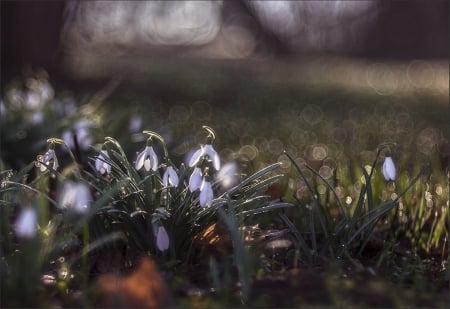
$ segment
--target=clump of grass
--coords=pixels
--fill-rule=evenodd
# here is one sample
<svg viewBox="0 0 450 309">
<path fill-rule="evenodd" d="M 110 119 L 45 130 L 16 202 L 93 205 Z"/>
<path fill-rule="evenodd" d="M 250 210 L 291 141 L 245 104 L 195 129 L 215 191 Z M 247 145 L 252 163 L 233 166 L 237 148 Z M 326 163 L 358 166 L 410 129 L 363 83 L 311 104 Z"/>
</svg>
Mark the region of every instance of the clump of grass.
<svg viewBox="0 0 450 309">
<path fill-rule="evenodd" d="M 293 195 L 294 206 L 289 213 L 279 214 L 292 233 L 299 251 L 298 262 L 308 265 L 314 265 L 329 260 L 348 260 L 355 264 L 355 259 L 360 259 L 367 255 L 366 249 L 369 244 L 377 249 L 368 260 L 374 260 L 377 267 L 389 264 L 389 257 L 393 257 L 398 250 L 398 245 L 401 240 L 407 238 L 409 243 L 404 250 L 411 250 L 417 255 L 425 246 L 418 246 L 418 240 L 426 241 L 428 250 L 432 247 L 439 250 L 444 264 L 447 250 L 445 246 L 441 247 L 442 242 L 448 238 L 448 231 L 445 227 L 448 209 L 434 214 L 434 218 L 430 218 L 423 201 L 419 203 L 411 203 L 412 196 L 416 190 L 424 194 L 420 187 L 430 169 L 429 165 L 424 165 L 421 171 L 407 183 L 403 179 L 396 177 L 395 172 L 391 179 L 386 174 L 386 163 L 393 160 L 384 152 L 389 151 L 389 144 L 383 144 L 378 147 L 376 156 L 371 166 L 361 167 L 361 184 L 357 198 L 353 201 L 348 198 L 341 198 L 336 190 L 339 185 L 338 180 L 332 177 L 323 177 L 320 172 L 306 162 L 301 165 L 288 153 L 285 153 L 301 180 L 306 186 L 309 193 L 306 198 Z M 387 196 L 386 200 L 379 201 L 382 189 L 383 175 L 386 179 L 385 186 L 402 185 L 402 189 Z M 386 158 L 383 167 L 383 173 L 374 174 L 381 156 Z M 405 211 L 411 214 L 409 220 L 404 221 Z M 305 177 L 306 170 L 314 177 Z M 427 229 L 422 229 L 425 224 L 429 225 Z"/>
<path fill-rule="evenodd" d="M 36 290 L 43 286 L 42 281 L 57 259 L 63 259 L 66 272 L 63 279 L 51 277 L 58 287 L 64 286 L 63 294 L 72 289 L 89 287 L 89 266 L 95 256 L 113 255 L 124 268 L 127 262 L 140 255 L 150 256 L 158 260 L 163 268 L 169 270 L 181 264 L 193 264 L 196 250 L 195 236 L 205 228 L 222 220 L 229 231 L 234 249 L 234 262 L 242 289 L 242 296 L 245 301 L 250 289 L 251 267 L 240 229 L 244 218 L 280 208 L 291 207 L 288 203 L 270 201 L 270 197 L 261 193 L 262 189 L 278 181 L 283 175 L 270 175 L 280 167 L 279 163 L 273 164 L 248 177 L 239 173 L 233 162 L 222 170 L 220 159 L 212 144 L 216 134 L 210 127 L 204 126 L 207 132 L 206 141 L 193 155 L 188 165 L 175 166 L 170 159 L 163 137 L 152 131 L 143 131 L 148 137 L 146 146 L 132 164 L 118 141 L 107 136 L 101 150 L 91 158 L 90 168 L 81 168 L 70 148 L 63 140 L 56 138 L 48 139 L 48 151 L 36 159 L 37 178 L 28 182 L 33 163 L 17 173 L 9 172 L 3 181 L 1 190 L 3 231 L 2 254 L 4 258 L 3 272 L 9 274 L 5 289 L 10 296 L 6 305 L 30 305 L 43 304 L 34 297 Z M 13 215 L 24 211 L 24 204 L 38 214 L 36 221 L 26 222 L 27 228 L 31 224 L 30 235 L 22 235 L 12 227 L 19 224 Z M 73 161 L 61 174 L 58 159 L 59 145 L 67 150 Z M 162 163 L 153 148 L 155 142 L 161 143 L 164 151 Z M 32 264 L 30 283 L 25 282 L 24 265 Z M 23 284 L 30 288 L 23 299 L 17 296 Z M 71 255 L 64 254 L 70 248 L 75 248 L 75 253 Z M 34 260 L 33 252 L 38 252 L 38 261 Z"/>
</svg>

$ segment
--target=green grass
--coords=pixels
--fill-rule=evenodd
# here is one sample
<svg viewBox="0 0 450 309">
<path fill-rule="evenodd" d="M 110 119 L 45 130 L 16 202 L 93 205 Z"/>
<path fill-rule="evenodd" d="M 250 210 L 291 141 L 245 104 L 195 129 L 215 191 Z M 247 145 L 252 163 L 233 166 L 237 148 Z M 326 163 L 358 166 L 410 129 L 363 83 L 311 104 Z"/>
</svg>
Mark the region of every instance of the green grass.
<svg viewBox="0 0 450 309">
<path fill-rule="evenodd" d="M 44 123 L 33 124 L 26 121 L 35 109 L 11 108 L 15 103 L 5 98 L 8 113 L 2 116 L 1 162 L 2 186 L 0 190 L 2 215 L 2 278 L 9 274 L 6 291 L 11 295 L 9 305 L 31 305 L 55 301 L 65 306 L 89 304 L 86 294 L 76 301 L 69 295 L 92 288 L 87 268 L 105 254 L 117 253 L 120 269 L 126 270 L 128 261 L 136 254 L 144 253 L 155 258 L 168 277 L 176 277 L 170 288 L 181 294 L 179 285 L 200 286 L 201 296 L 177 296 L 177 304 L 190 307 L 257 306 L 296 306 L 302 304 L 324 306 L 420 306 L 445 307 L 448 281 L 448 175 L 446 169 L 448 134 L 448 98 L 420 90 L 382 95 L 366 89 L 345 88 L 323 83 L 300 83 L 286 79 L 255 78 L 248 71 L 224 67 L 214 71 L 205 64 L 192 71 L 173 67 L 155 69 L 145 78 L 125 80 L 113 91 L 76 93 L 77 109 L 73 116 L 55 111 L 55 101 L 43 106 Z M 196 198 L 181 186 L 165 191 L 160 173 L 138 174 L 133 165 L 136 152 L 142 150 L 146 138 L 140 131 L 151 130 L 160 134 L 166 146 L 155 142 L 155 151 L 161 155 L 165 146 L 182 179 L 188 180 L 190 168 L 183 165 L 189 152 L 205 142 L 205 133 L 199 129 L 204 125 L 214 127 L 217 138 L 214 145 L 224 162 L 238 161 L 242 181 L 235 188 L 223 194 L 209 210 L 195 208 Z M 45 150 L 45 141 L 52 136 L 58 137 L 78 119 L 88 120 L 96 150 L 90 148 L 65 151 L 63 146 L 56 147 L 62 168 L 54 177 L 37 173 L 32 161 Z M 62 182 L 69 179 L 86 182 L 96 193 L 96 201 L 87 215 L 81 217 L 61 215 L 56 196 Z M 232 252 L 219 259 L 210 257 L 207 249 L 193 248 L 189 241 L 204 227 L 219 221 L 224 223 L 225 233 L 231 236 Z M 11 232 L 11 223 L 23 205 L 40 208 L 41 232 L 34 242 L 18 241 Z M 168 254 L 160 254 L 152 241 L 153 218 L 162 221 L 171 235 L 178 235 Z M 113 170 L 111 178 L 100 178 L 93 170 L 94 159 L 101 145 L 107 146 Z M 381 172 L 382 158 L 391 153 L 399 173 L 396 181 L 387 183 Z M 59 276 L 55 287 L 38 283 L 42 275 L 67 268 L 72 276 Z M 142 117 L 142 127 L 133 133 L 128 130 L 130 119 L 135 116 Z M 29 286 L 23 279 L 29 277 L 13 263 L 31 264 Z M 266 246 L 277 239 L 289 244 L 276 250 Z M 39 261 L 34 263 L 26 252 L 31 250 L 40 251 Z M 21 300 L 18 287 L 24 284 L 30 288 Z M 257 225 L 254 233 L 244 237 L 244 228 Z M 74 248 L 73 256 L 61 249 Z M 179 221 L 187 220 L 188 225 L 178 225 Z M 57 94 L 58 101 L 67 95 Z M 171 212 L 177 204 L 180 210 Z"/>
</svg>

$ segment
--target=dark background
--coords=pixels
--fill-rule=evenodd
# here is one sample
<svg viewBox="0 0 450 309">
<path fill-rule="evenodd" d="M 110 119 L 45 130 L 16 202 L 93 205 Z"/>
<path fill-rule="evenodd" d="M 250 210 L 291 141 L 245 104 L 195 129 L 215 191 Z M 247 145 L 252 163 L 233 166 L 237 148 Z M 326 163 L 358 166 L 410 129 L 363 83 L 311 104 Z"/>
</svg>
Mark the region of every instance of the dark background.
<svg viewBox="0 0 450 309">
<path fill-rule="evenodd" d="M 378 6 L 379 11 L 375 21 L 367 31 L 362 49 L 345 51 L 335 51 L 349 57 L 358 57 L 370 59 L 403 60 L 420 59 L 447 58 L 449 53 L 449 1 L 379 1 Z M 41 67 L 46 68 L 57 88 L 59 83 L 63 84 L 70 83 L 71 77 L 61 71 L 60 59 L 62 51 L 60 46 L 60 34 L 65 18 L 65 1 L 1 1 L 1 80 L 2 92 L 6 83 L 15 77 L 25 74 L 32 68 Z M 254 19 L 259 31 L 263 33 L 263 43 L 271 47 L 276 57 L 302 56 L 301 52 L 291 48 L 259 21 L 245 1 L 224 1 L 222 10 L 224 15 L 234 11 Z"/>
</svg>

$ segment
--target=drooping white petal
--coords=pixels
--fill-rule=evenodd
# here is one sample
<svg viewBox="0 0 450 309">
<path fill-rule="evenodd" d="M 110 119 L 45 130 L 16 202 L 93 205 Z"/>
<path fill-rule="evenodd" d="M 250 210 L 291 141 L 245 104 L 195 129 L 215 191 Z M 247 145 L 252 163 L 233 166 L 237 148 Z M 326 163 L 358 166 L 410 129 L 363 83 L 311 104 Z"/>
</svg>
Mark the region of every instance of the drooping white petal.
<svg viewBox="0 0 450 309">
<path fill-rule="evenodd" d="M 170 167 L 166 168 L 165 172 L 164 172 L 162 180 L 163 182 L 164 187 L 168 187 L 169 185 L 169 174 L 168 170 L 169 168 Z"/>
<path fill-rule="evenodd" d="M 100 170 L 103 164 L 103 154 L 104 150 L 101 150 L 99 154 L 96 158 L 95 163 L 95 168 L 97 171 L 101 171 Z"/>
<path fill-rule="evenodd" d="M 47 161 L 51 161 L 50 160 L 55 158 L 56 157 L 55 152 L 55 150 L 54 149 L 51 149 L 47 150 Z"/>
<path fill-rule="evenodd" d="M 173 167 L 172 166 L 168 166 L 165 171 L 163 177 L 163 183 L 165 187 L 172 186 L 178 186 L 179 180 L 178 176 Z"/>
<path fill-rule="evenodd" d="M 199 188 L 200 188 L 202 181 L 202 173 L 200 168 L 199 167 L 195 167 L 189 179 L 189 189 L 192 193 L 193 192 Z"/>
<path fill-rule="evenodd" d="M 73 187 L 74 183 L 70 181 L 66 181 L 68 182 L 65 182 L 61 191 L 60 192 L 59 200 L 58 201 L 61 208 L 66 209 L 70 208 L 73 205 L 76 198 L 76 192 Z"/>
<path fill-rule="evenodd" d="M 35 237 L 37 230 L 37 214 L 34 208 L 26 208 L 21 211 L 14 224 L 13 228 L 15 232 L 18 237 L 26 238 L 30 239 Z"/>
<path fill-rule="evenodd" d="M 55 171 L 59 166 L 58 161 L 54 150 L 52 149 L 48 149 L 46 153 L 41 157 L 40 171 L 43 172 L 47 170 L 48 166 L 51 166 Z"/>
<path fill-rule="evenodd" d="M 159 226 L 157 232 L 156 238 L 156 242 L 157 248 L 161 251 L 166 251 L 169 247 L 169 238 L 167 233 L 164 227 L 163 226 Z"/>
<path fill-rule="evenodd" d="M 92 200 L 92 197 L 88 186 L 83 183 L 76 183 L 72 181 L 66 181 L 60 193 L 58 201 L 61 208 L 65 209 L 69 209 L 79 213 L 86 213 L 89 209 L 88 207 Z"/>
<path fill-rule="evenodd" d="M 154 148 L 150 146 L 148 152 L 149 160 L 150 158 L 151 168 L 154 172 L 155 171 L 158 169 L 158 158 L 156 154 L 153 149 Z"/>
<path fill-rule="evenodd" d="M 169 167 L 168 174 L 169 172 L 169 180 L 172 184 L 174 186 L 178 186 L 179 182 L 179 178 L 178 175 L 174 169 L 175 168 Z"/>
<path fill-rule="evenodd" d="M 39 166 L 40 171 L 43 172 L 47 170 L 47 166 L 45 164 L 43 160 Z"/>
<path fill-rule="evenodd" d="M 194 152 L 189 162 L 189 166 L 192 167 L 196 165 L 199 161 L 200 159 L 204 154 L 204 149 L 202 146 L 201 148 Z"/>
<path fill-rule="evenodd" d="M 209 156 L 210 160 L 212 160 L 214 168 L 215 168 L 217 172 L 220 168 L 220 158 L 218 154 L 215 150 L 211 144 L 207 144 L 206 146 L 205 144 L 205 148 L 204 152 Z"/>
<path fill-rule="evenodd" d="M 144 168 L 146 171 L 150 171 L 151 167 L 152 169 L 151 162 L 151 161 L 149 157 L 147 157 L 144 161 Z"/>
<path fill-rule="evenodd" d="M 75 189 L 77 193 L 77 197 L 76 198 L 74 206 L 73 204 L 73 209 L 75 212 L 82 213 L 86 213 L 89 209 L 88 207 L 91 202 L 92 199 L 90 191 L 87 185 L 86 185 L 82 183 L 77 183 Z"/>
<path fill-rule="evenodd" d="M 142 125 L 142 120 L 141 116 L 136 116 L 138 115 L 134 116 L 130 119 L 129 128 L 128 128 L 130 133 L 138 132 L 140 129 Z"/>
<path fill-rule="evenodd" d="M 73 135 L 71 131 L 70 130 L 66 130 L 62 133 L 61 137 L 64 142 L 69 148 L 73 149 L 75 147 L 73 139 Z"/>
<path fill-rule="evenodd" d="M 54 152 L 53 150 L 54 155 L 53 156 L 53 167 L 52 165 L 53 170 L 57 170 L 59 166 L 58 160 L 55 153 Z"/>
<path fill-rule="evenodd" d="M 103 175 L 104 174 L 109 174 L 111 171 L 111 165 L 105 161 L 109 156 L 106 150 L 101 150 L 99 154 L 96 159 L 95 163 L 95 167 L 98 172 Z"/>
<path fill-rule="evenodd" d="M 42 112 L 38 111 L 34 111 L 27 117 L 30 123 L 34 125 L 42 124 L 44 120 L 44 116 Z"/>
<path fill-rule="evenodd" d="M 204 179 L 200 188 L 200 194 L 199 198 L 200 202 L 200 206 L 205 207 L 209 206 L 209 203 L 214 199 L 212 187 L 210 182 L 205 180 Z"/>
<path fill-rule="evenodd" d="M 41 165 L 41 171 L 43 171 L 47 170 L 48 167 L 53 156 L 54 152 L 52 149 L 50 149 L 43 155 L 42 160 L 43 165 L 42 163 Z"/>
<path fill-rule="evenodd" d="M 90 131 L 90 128 L 86 126 L 87 127 L 81 127 L 78 129 L 76 129 L 76 133 L 78 142 L 81 149 L 85 150 L 89 148 L 91 145 L 93 141 L 93 138 Z"/>
<path fill-rule="evenodd" d="M 136 160 L 135 165 L 136 170 L 140 170 L 144 165 L 145 159 L 146 161 L 147 154 L 147 150 L 148 146 L 146 146 L 143 151 L 141 151 L 138 155 Z"/>
<path fill-rule="evenodd" d="M 136 171 L 142 169 L 143 166 L 146 171 L 148 171 L 152 170 L 156 171 L 158 167 L 158 159 L 156 154 L 154 151 L 152 146 L 146 146 L 143 151 L 138 154 L 135 164 Z"/>
<path fill-rule="evenodd" d="M 383 175 L 387 182 L 388 181 L 395 181 L 396 177 L 396 169 L 393 161 L 391 157 L 387 156 L 383 164 L 382 169 Z"/>
<path fill-rule="evenodd" d="M 103 169 L 104 167 L 104 172 L 102 173 L 110 174 L 111 172 L 111 165 L 109 163 L 105 162 L 104 162 Z"/>
</svg>

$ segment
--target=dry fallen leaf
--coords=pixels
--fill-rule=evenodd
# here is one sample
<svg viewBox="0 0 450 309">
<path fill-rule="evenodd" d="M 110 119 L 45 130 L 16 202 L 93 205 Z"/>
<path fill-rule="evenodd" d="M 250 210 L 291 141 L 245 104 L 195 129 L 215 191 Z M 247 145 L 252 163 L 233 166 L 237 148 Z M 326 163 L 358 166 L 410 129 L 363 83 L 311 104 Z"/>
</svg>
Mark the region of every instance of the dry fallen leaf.
<svg viewBox="0 0 450 309">
<path fill-rule="evenodd" d="M 96 307 L 121 308 L 158 308 L 167 307 L 173 304 L 173 302 L 167 284 L 159 272 L 155 263 L 150 258 L 142 258 L 139 263 L 136 269 L 127 275 L 105 274 L 100 276 L 97 283 L 97 300 Z"/>
</svg>

